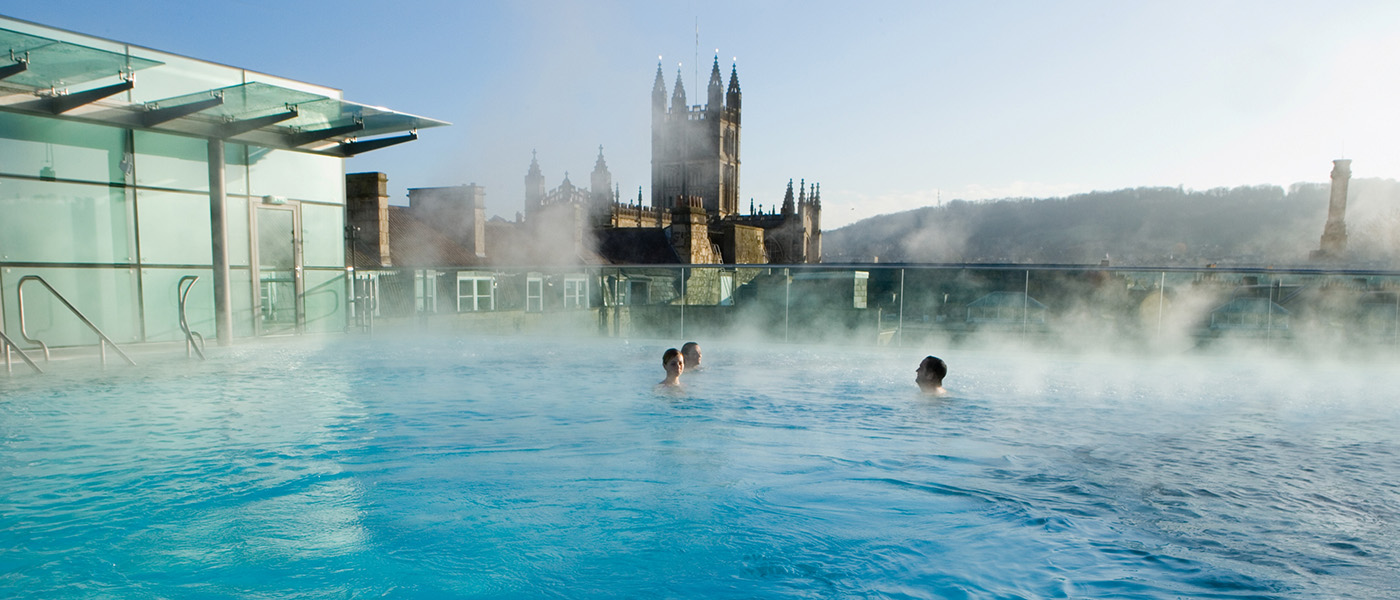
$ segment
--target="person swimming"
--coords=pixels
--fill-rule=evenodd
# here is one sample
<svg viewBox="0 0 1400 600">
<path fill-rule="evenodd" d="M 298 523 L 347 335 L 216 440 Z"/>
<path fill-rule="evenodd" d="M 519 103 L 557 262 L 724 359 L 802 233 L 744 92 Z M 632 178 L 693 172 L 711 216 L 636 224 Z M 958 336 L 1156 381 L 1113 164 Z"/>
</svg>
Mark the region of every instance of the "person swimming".
<svg viewBox="0 0 1400 600">
<path fill-rule="evenodd" d="M 692 341 L 684 344 L 680 350 L 685 362 L 685 367 L 690 370 L 695 371 L 699 370 L 701 366 L 701 350 L 698 343 Z"/>
<path fill-rule="evenodd" d="M 942 383 L 947 374 L 948 368 L 946 362 L 937 357 L 931 355 L 922 360 L 916 372 L 916 382 L 924 394 L 936 396 L 944 396 L 948 394 Z"/>
<path fill-rule="evenodd" d="M 663 363 L 666 373 L 666 377 L 656 385 L 659 387 L 680 387 L 679 377 L 684 371 L 685 360 L 680 351 L 674 348 L 670 348 L 663 353 Z"/>
</svg>

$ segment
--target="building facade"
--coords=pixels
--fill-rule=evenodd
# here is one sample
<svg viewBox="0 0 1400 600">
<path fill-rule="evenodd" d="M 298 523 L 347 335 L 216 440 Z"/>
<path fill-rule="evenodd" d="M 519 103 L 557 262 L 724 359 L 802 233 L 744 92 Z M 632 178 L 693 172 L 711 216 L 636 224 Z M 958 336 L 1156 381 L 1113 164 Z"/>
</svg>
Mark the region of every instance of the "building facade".
<svg viewBox="0 0 1400 600">
<path fill-rule="evenodd" d="M 184 326 L 225 344 L 237 337 L 344 330 L 347 304 L 344 157 L 417 138 L 410 131 L 446 123 L 344 101 L 337 90 L 16 20 L 0 17 L 0 40 L 10 51 L 10 58 L 0 57 L 0 330 L 19 347 L 92 345 L 97 339 L 75 311 L 117 343 L 185 340 Z"/>
<path fill-rule="evenodd" d="M 699 198 L 699 205 L 708 213 L 722 218 L 739 212 L 741 95 L 736 66 L 732 68 L 727 90 L 724 86 L 716 57 L 707 87 L 707 104 L 689 106 L 679 71 L 668 107 L 664 77 L 659 63 L 652 92 L 652 206 L 668 209 L 682 205 L 684 199 Z"/>
</svg>

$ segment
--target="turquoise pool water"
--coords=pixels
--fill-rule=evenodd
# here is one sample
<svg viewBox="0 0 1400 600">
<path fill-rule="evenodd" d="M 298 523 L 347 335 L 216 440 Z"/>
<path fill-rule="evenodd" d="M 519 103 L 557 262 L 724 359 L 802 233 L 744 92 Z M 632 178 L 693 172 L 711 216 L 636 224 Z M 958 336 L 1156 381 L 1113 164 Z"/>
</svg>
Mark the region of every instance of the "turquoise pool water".
<svg viewBox="0 0 1400 600">
<path fill-rule="evenodd" d="M 930 400 L 913 392 L 913 370 L 927 349 L 845 349 L 707 342 L 705 371 L 687 374 L 685 396 L 658 396 L 661 350 L 676 343 L 606 340 L 348 338 L 232 348 L 210 362 L 96 370 L 62 365 L 52 376 L 0 378 L 0 598 L 1054 598 L 1377 598 L 1400 590 L 1400 410 L 1393 399 L 1400 375 L 1384 364 L 1322 364 L 1215 356 L 1166 360 L 946 352 L 954 398 Z"/>
</svg>

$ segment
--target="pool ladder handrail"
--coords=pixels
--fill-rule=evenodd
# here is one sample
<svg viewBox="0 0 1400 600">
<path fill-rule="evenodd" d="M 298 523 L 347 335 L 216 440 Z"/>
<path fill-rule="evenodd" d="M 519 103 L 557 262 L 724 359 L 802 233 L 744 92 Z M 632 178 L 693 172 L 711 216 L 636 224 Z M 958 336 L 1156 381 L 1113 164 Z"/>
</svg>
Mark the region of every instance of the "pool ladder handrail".
<svg viewBox="0 0 1400 600">
<path fill-rule="evenodd" d="M 42 374 L 43 370 L 29 357 L 25 351 L 21 348 L 2 331 L 0 331 L 0 345 L 3 345 L 3 352 L 5 359 L 6 370 L 7 374 L 12 374 L 12 365 L 11 350 L 16 351 L 24 362 L 30 366 L 37 373 Z"/>
<path fill-rule="evenodd" d="M 31 281 L 36 281 L 45 287 L 55 297 L 99 337 L 99 350 L 102 364 L 105 369 L 107 363 L 106 352 L 106 346 L 110 345 L 129 365 L 136 366 L 135 362 L 127 355 L 103 332 L 61 294 L 39 275 L 27 275 L 20 278 L 17 285 L 18 308 L 21 338 L 30 343 L 37 345 L 43 350 L 45 361 L 50 362 L 50 352 L 47 344 L 28 335 L 26 324 L 24 302 L 24 285 Z"/>
<path fill-rule="evenodd" d="M 192 351 L 202 360 L 208 360 L 204 354 L 205 340 L 200 332 L 192 331 L 188 325 L 186 313 L 186 299 L 193 286 L 198 280 L 200 276 L 188 275 L 181 278 L 177 284 L 179 325 L 185 336 L 186 352 L 187 358 L 192 357 Z"/>
</svg>

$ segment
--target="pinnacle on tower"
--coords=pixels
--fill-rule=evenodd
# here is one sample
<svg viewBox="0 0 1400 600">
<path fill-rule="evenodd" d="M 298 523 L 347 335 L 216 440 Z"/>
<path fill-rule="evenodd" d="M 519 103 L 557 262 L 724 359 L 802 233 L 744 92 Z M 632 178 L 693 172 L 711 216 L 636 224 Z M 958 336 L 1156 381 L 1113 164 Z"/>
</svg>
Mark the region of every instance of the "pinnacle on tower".
<svg viewBox="0 0 1400 600">
<path fill-rule="evenodd" d="M 720 111 L 723 107 L 723 80 L 720 73 L 718 63 L 718 57 L 716 56 L 713 64 L 707 91 L 708 99 L 707 110 L 713 113 Z"/>
<path fill-rule="evenodd" d="M 793 183 L 790 178 L 784 198 L 781 210 L 782 214 L 786 216 L 794 213 L 794 198 Z"/>
<path fill-rule="evenodd" d="M 607 170 L 607 166 L 604 158 L 603 151 L 603 147 L 604 146 L 600 145 L 597 159 L 595 163 L 595 171 L 603 171 Z"/>
<path fill-rule="evenodd" d="M 652 107 L 654 119 L 660 118 L 666 111 L 666 95 L 664 79 L 661 63 L 658 62 L 657 72 L 653 87 L 652 96 Z"/>
<path fill-rule="evenodd" d="M 532 150 L 529 153 L 529 172 L 524 173 L 527 181 L 530 178 L 543 178 L 543 173 L 539 171 L 539 153 Z"/>
<path fill-rule="evenodd" d="M 676 82 L 672 97 L 672 111 L 678 110 L 685 111 L 688 107 L 685 90 L 684 90 L 681 71 L 678 66 Z"/>
<path fill-rule="evenodd" d="M 741 101 L 741 94 L 737 71 L 737 61 L 732 68 L 726 96 L 726 107 L 732 109 L 739 109 Z"/>
</svg>

